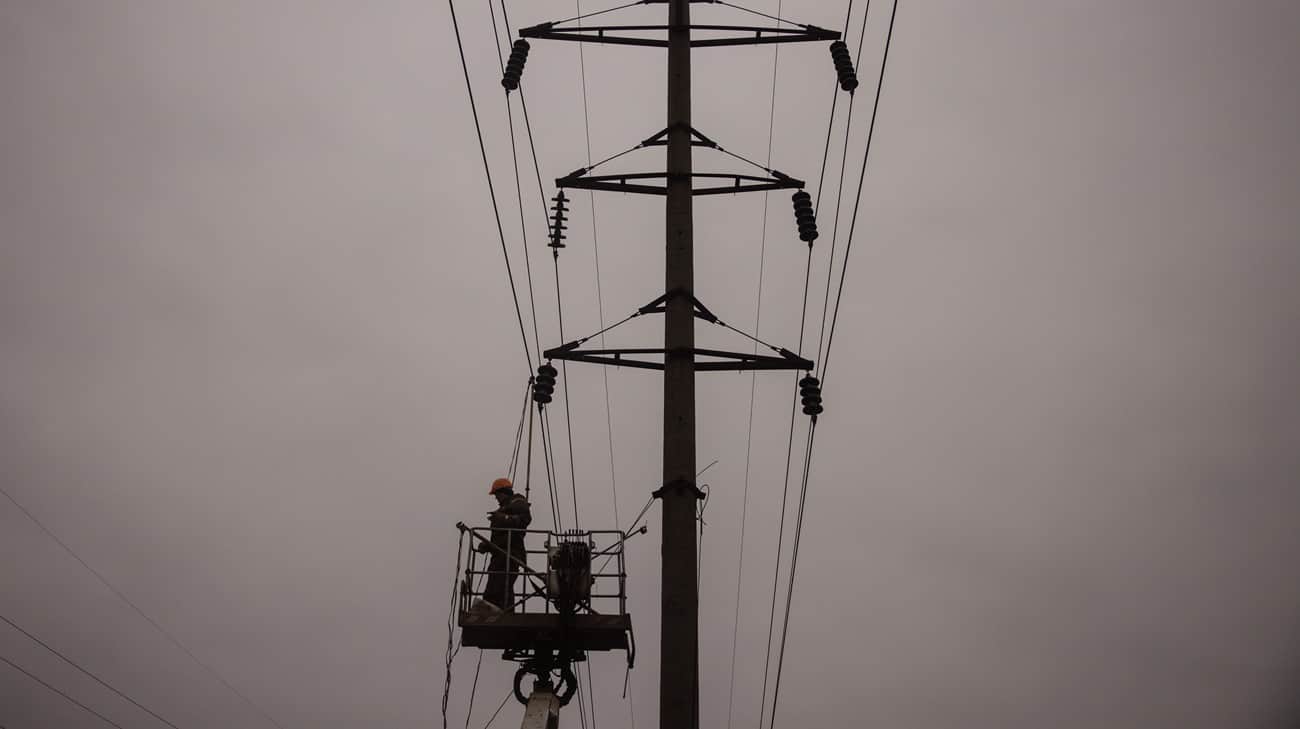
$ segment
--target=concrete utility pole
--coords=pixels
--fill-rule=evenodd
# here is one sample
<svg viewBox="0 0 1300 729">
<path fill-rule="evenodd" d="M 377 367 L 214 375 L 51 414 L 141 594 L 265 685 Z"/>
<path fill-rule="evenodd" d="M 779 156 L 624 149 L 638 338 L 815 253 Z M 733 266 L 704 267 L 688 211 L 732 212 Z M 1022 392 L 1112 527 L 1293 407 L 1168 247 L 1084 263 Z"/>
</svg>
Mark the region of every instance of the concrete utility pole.
<svg viewBox="0 0 1300 729">
<path fill-rule="evenodd" d="M 693 275 L 693 223 L 692 186 L 690 0 L 669 0 L 667 90 L 666 292 L 677 292 L 667 300 L 665 309 L 663 508 L 661 631 L 660 729 L 696 729 L 698 723 L 698 592 L 696 568 L 696 458 Z"/>
<path fill-rule="evenodd" d="M 663 362 L 645 358 L 660 353 L 653 347 L 583 349 L 584 338 L 544 351 L 544 358 L 664 371 L 663 480 L 655 495 L 661 498 L 663 515 L 661 605 L 660 721 L 661 729 L 699 729 L 697 505 L 702 495 L 696 483 L 695 375 L 698 371 L 788 370 L 812 371 L 815 364 L 785 349 L 772 347 L 776 355 L 695 348 L 694 330 L 696 315 L 714 324 L 722 324 L 694 295 L 693 196 L 797 189 L 795 212 L 801 239 L 810 244 L 817 236 L 813 213 L 803 181 L 759 165 L 764 174 L 693 172 L 692 149 L 696 145 L 722 150 L 716 143 L 693 130 L 691 120 L 691 47 L 715 47 L 813 41 L 837 41 L 841 34 L 810 25 L 790 23 L 769 28 L 731 25 L 702 25 L 700 37 L 692 40 L 690 3 L 710 0 L 645 0 L 645 4 L 667 4 L 667 27 L 647 25 L 577 26 L 563 20 L 521 29 L 501 83 L 509 90 L 516 87 L 529 49 L 524 38 L 667 48 L 667 127 L 633 148 L 666 146 L 666 170 L 625 174 L 591 174 L 593 165 L 556 179 L 557 187 L 665 196 L 665 293 L 638 310 L 642 314 L 663 312 L 665 319 Z M 843 89 L 852 76 L 851 61 L 842 43 L 831 48 Z M 628 645 L 604 642 L 589 634 L 598 651 Z M 560 240 L 563 220 L 558 213 L 552 228 L 553 241 Z M 644 36 L 644 31 L 665 29 L 668 38 Z M 630 631 L 629 616 L 620 615 L 618 625 Z M 545 715 L 539 702 L 536 718 Z M 595 620 L 604 616 L 576 616 Z"/>
</svg>

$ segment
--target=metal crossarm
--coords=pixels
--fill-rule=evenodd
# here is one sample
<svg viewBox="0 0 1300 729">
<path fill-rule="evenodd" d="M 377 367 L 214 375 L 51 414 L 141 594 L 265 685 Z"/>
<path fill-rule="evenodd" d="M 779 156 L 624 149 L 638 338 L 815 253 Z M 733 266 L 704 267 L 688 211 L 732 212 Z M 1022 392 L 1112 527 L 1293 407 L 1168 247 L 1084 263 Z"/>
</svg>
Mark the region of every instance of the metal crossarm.
<svg viewBox="0 0 1300 729">
<path fill-rule="evenodd" d="M 687 124 L 691 146 L 710 148 L 741 161 L 763 172 L 767 176 L 725 172 L 691 172 L 680 177 L 664 172 L 636 172 L 595 175 L 589 173 L 607 162 L 638 150 L 656 146 L 667 146 L 671 127 L 662 129 L 629 149 L 556 179 L 556 185 L 561 189 L 581 189 L 657 195 L 666 195 L 670 182 L 687 177 L 692 181 L 691 195 L 727 194 L 784 189 L 803 189 L 805 182 L 765 166 L 727 149 Z M 702 186 L 694 185 L 697 180 L 728 180 L 730 184 L 715 182 Z"/>
<path fill-rule="evenodd" d="M 692 24 L 687 27 L 692 31 L 726 32 L 734 35 L 709 38 L 692 37 L 689 44 L 693 48 L 839 40 L 841 33 L 811 25 L 801 25 L 790 27 L 765 27 L 734 25 Z M 668 48 L 669 44 L 667 38 L 643 37 L 624 33 L 660 31 L 666 35 L 672 26 L 664 25 L 623 25 L 568 27 L 559 27 L 554 23 L 545 23 L 519 30 L 520 37 L 528 38 Z"/>
<path fill-rule="evenodd" d="M 543 352 L 545 357 L 553 359 L 656 370 L 664 370 L 664 362 L 637 358 L 642 355 L 690 354 L 696 357 L 712 357 L 714 361 L 704 360 L 695 361 L 695 371 L 801 370 L 811 370 L 814 363 L 782 349 L 779 356 L 765 355 L 700 348 L 690 348 L 669 350 L 662 348 L 624 348 L 585 350 L 560 347 Z"/>
<path fill-rule="evenodd" d="M 556 185 L 561 188 L 597 190 L 616 192 L 661 195 L 667 195 L 667 183 L 671 178 L 667 172 L 642 172 L 591 176 L 576 173 L 556 180 Z M 704 187 L 692 187 L 691 194 L 697 196 L 786 189 L 798 189 L 806 186 L 803 181 L 775 172 L 769 177 L 735 173 L 692 173 L 688 176 L 693 180 L 730 180 L 732 184 L 715 184 Z M 663 184 L 643 184 L 636 180 L 662 180 Z"/>
<path fill-rule="evenodd" d="M 545 351 L 542 356 L 553 359 L 646 369 L 663 370 L 664 362 L 644 358 L 644 356 L 661 356 L 689 354 L 693 357 L 712 358 L 695 362 L 695 370 L 701 371 L 794 370 L 813 370 L 814 363 L 788 350 L 762 341 L 723 322 L 693 295 L 679 289 L 674 289 L 645 304 L 624 321 L 640 315 L 666 312 L 668 303 L 679 296 L 690 299 L 694 317 L 734 331 L 772 350 L 776 355 L 764 355 L 693 347 L 669 349 L 661 348 L 609 348 L 584 350 L 580 348 L 591 336 L 578 339 Z"/>
</svg>

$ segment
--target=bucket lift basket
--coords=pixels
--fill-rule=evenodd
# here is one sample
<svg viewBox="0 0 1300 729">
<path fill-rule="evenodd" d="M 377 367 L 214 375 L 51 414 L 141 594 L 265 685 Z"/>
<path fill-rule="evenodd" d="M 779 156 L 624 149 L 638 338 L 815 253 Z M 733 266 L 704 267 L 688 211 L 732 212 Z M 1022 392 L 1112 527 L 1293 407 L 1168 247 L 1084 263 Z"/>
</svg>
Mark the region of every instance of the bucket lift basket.
<svg viewBox="0 0 1300 729">
<path fill-rule="evenodd" d="M 504 530 L 511 544 L 504 550 L 492 543 L 490 527 L 469 527 L 463 524 L 456 525 L 468 539 L 462 541 L 460 563 L 465 565 L 458 592 L 458 622 L 463 646 L 507 651 L 507 658 L 560 652 L 581 660 L 587 651 L 625 650 L 631 663 L 635 647 L 626 602 L 626 576 L 624 546 L 627 535 L 617 530 L 548 531 L 544 530 Z M 501 612 L 473 610 L 476 600 L 483 598 L 489 577 L 504 570 L 492 570 L 491 557 L 505 555 L 510 562 L 508 573 L 518 574 L 514 586 L 514 603 Z M 525 549 L 511 548 L 515 539 L 523 540 Z"/>
</svg>

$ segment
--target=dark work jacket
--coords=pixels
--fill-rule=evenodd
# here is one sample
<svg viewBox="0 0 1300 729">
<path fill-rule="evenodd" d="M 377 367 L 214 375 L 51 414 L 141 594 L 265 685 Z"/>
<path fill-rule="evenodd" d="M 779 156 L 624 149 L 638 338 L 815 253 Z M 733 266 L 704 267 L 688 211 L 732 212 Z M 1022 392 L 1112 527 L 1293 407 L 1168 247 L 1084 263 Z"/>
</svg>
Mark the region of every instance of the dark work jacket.
<svg viewBox="0 0 1300 729">
<path fill-rule="evenodd" d="M 505 531 L 509 529 L 524 530 L 531 524 L 531 512 L 529 503 L 522 495 L 514 494 L 496 511 L 491 514 L 490 521 L 492 527 L 491 542 L 503 550 L 508 549 L 516 555 L 521 555 L 525 552 L 524 533 Z"/>
</svg>

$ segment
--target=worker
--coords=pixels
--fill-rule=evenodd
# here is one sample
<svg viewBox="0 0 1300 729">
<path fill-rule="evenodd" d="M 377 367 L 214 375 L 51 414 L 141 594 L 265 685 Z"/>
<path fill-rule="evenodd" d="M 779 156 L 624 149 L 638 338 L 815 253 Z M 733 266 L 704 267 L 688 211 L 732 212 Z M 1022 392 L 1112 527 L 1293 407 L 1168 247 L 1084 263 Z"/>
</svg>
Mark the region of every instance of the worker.
<svg viewBox="0 0 1300 729">
<path fill-rule="evenodd" d="M 481 541 L 476 549 L 489 553 L 488 578 L 482 601 L 476 601 L 475 607 L 478 611 L 492 613 L 511 610 L 514 602 L 514 586 L 518 572 L 526 566 L 525 530 L 531 522 L 530 506 L 526 498 L 514 492 L 512 482 L 507 478 L 497 478 L 491 485 L 489 492 L 498 501 L 498 509 L 487 514 L 491 529 L 490 543 Z"/>
</svg>

